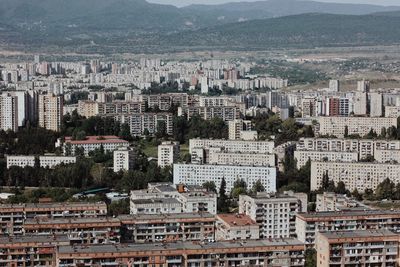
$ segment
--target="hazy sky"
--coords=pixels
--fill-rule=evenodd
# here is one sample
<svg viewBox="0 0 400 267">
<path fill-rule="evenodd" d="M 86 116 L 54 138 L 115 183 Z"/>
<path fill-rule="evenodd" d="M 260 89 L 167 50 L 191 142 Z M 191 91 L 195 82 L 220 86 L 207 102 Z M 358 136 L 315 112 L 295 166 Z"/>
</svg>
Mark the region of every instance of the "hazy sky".
<svg viewBox="0 0 400 267">
<path fill-rule="evenodd" d="M 233 2 L 256 1 L 254 0 L 146 0 L 149 2 L 167 4 L 172 4 L 178 6 L 182 6 L 191 4 L 195 3 L 196 4 L 217 4 L 229 2 Z M 324 2 L 349 3 L 362 3 L 366 4 L 385 5 L 393 5 L 400 6 L 400 0 L 317 0 L 315 1 Z"/>
</svg>

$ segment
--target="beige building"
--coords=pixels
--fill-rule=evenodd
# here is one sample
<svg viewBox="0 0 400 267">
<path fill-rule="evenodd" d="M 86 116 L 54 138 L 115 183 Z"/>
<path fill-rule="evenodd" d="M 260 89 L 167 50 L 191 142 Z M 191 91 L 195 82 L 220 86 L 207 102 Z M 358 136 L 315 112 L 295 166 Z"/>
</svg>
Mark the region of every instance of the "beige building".
<svg viewBox="0 0 400 267">
<path fill-rule="evenodd" d="M 376 230 L 383 229 L 396 230 L 400 229 L 400 211 L 382 210 L 355 210 L 353 211 L 343 211 L 339 212 L 335 211 L 328 212 L 306 213 L 298 213 L 296 217 L 296 223 L 295 227 L 298 240 L 305 243 L 307 247 L 311 247 L 315 245 L 315 240 L 317 233 L 329 231 L 329 232 L 344 231 L 369 230 Z"/>
<path fill-rule="evenodd" d="M 247 215 L 259 225 L 260 229 L 260 238 L 296 237 L 295 228 L 296 214 L 299 212 L 306 212 L 308 201 L 307 194 L 301 193 L 294 193 L 290 191 L 283 194 L 276 195 L 272 194 L 260 193 L 255 196 L 240 195 L 239 200 L 239 213 Z"/>
<path fill-rule="evenodd" d="M 241 137 L 241 132 L 246 131 L 251 131 L 252 129 L 252 122 L 248 120 L 237 119 L 237 120 L 230 121 L 228 122 L 229 136 L 229 140 L 240 140 L 242 136 Z"/>
<path fill-rule="evenodd" d="M 353 106 L 354 114 L 357 115 L 363 116 L 367 115 L 367 110 L 368 96 L 366 92 L 356 92 L 353 99 L 354 108 Z"/>
<path fill-rule="evenodd" d="M 385 117 L 390 118 L 398 118 L 400 115 L 400 106 L 385 106 Z"/>
<path fill-rule="evenodd" d="M 363 230 L 361 231 L 342 231 L 324 232 L 318 233 L 316 238 L 317 264 L 318 267 L 334 267 L 357 266 L 398 266 L 399 258 L 399 235 L 388 230 Z"/>
<path fill-rule="evenodd" d="M 127 147 L 121 147 L 119 148 L 113 152 L 113 163 L 114 161 L 113 168 L 114 172 L 133 170 L 135 160 L 136 152 L 133 148 Z"/>
<path fill-rule="evenodd" d="M 344 137 L 346 125 L 347 126 L 349 135 L 354 134 L 358 134 L 361 136 L 368 134 L 372 130 L 379 134 L 381 132 L 382 128 L 397 127 L 397 118 L 383 118 L 361 117 L 319 117 L 318 119 L 320 127 L 319 132 L 320 135 L 333 135 L 337 137 Z"/>
<path fill-rule="evenodd" d="M 378 185 L 386 179 L 389 179 L 395 183 L 400 183 L 400 164 L 375 163 L 365 162 L 311 162 L 311 190 L 317 190 L 321 188 L 324 175 L 328 175 L 329 179 L 336 184 L 341 180 L 346 185 L 346 189 L 352 191 L 356 188 L 359 192 L 363 192 L 367 189 L 375 190 Z"/>
<path fill-rule="evenodd" d="M 158 166 L 162 168 L 164 168 L 168 166 L 171 166 L 178 161 L 180 154 L 180 146 L 179 142 L 173 142 L 167 141 L 169 142 L 162 142 L 162 144 L 158 146 Z"/>
<path fill-rule="evenodd" d="M 46 95 L 39 95 L 39 126 L 49 130 L 55 131 L 57 132 L 61 130 L 62 119 L 63 113 L 63 96 L 57 96 L 48 94 Z"/>
<path fill-rule="evenodd" d="M 299 169 L 307 164 L 308 160 L 313 161 L 324 161 L 347 162 L 357 162 L 358 160 L 358 153 L 356 152 L 346 152 L 326 151 L 295 151 L 294 153 L 294 157 L 296 161 L 297 167 Z"/>
<path fill-rule="evenodd" d="M 259 230 L 259 225 L 247 215 L 241 214 L 219 214 L 215 217 L 217 217 L 215 239 L 218 241 L 235 240 L 260 239 Z"/>
<path fill-rule="evenodd" d="M 316 195 L 316 211 L 319 212 L 334 211 L 357 210 L 368 210 L 372 208 L 368 206 L 359 201 L 345 195 L 333 193 L 334 192 L 324 192 L 324 193 Z"/>
</svg>

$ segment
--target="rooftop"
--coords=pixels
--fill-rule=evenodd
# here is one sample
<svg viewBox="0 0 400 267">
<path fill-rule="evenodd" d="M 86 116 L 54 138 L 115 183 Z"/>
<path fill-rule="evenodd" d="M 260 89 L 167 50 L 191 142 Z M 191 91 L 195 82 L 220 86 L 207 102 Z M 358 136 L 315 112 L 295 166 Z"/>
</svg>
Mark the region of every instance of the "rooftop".
<svg viewBox="0 0 400 267">
<path fill-rule="evenodd" d="M 3 245 L 8 245 L 22 243 L 47 243 L 45 244 L 54 243 L 60 243 L 60 242 L 69 244 L 69 240 L 67 235 L 26 235 L 24 236 L 3 237 L 0 237 L 0 247 Z"/>
<path fill-rule="evenodd" d="M 84 208 L 96 206 L 100 206 L 105 209 L 106 205 L 104 202 L 94 202 L 96 203 L 88 202 L 67 202 L 63 203 L 53 202 L 51 203 L 35 203 L 13 204 L 4 204 L 0 205 L 0 210 L 3 209 L 14 209 L 19 208 L 19 209 L 23 208 L 28 209 L 64 209 L 68 210 L 68 208 L 78 208 L 82 207 Z"/>
<path fill-rule="evenodd" d="M 120 223 L 120 220 L 116 218 L 108 217 L 98 217 L 76 218 L 61 218 L 53 219 L 45 217 L 36 217 L 38 218 L 31 219 L 27 219 L 24 224 L 27 225 L 42 225 L 51 224 L 49 225 L 58 224 L 82 224 L 101 223 Z"/>
<path fill-rule="evenodd" d="M 217 218 L 228 224 L 232 227 L 239 226 L 237 227 L 244 226 L 256 225 L 258 224 L 254 221 L 248 216 L 244 214 L 219 214 L 218 213 Z"/>
<path fill-rule="evenodd" d="M 126 215 L 121 215 L 117 217 L 122 221 L 129 220 L 141 221 L 139 220 L 169 220 L 190 219 L 195 219 L 210 218 L 214 219 L 216 217 L 215 216 L 209 213 L 205 212 L 203 213 L 182 213 L 160 214 L 148 214 Z"/>
<path fill-rule="evenodd" d="M 155 203 L 164 204 L 176 204 L 174 203 L 180 204 L 180 203 L 177 199 L 173 198 L 154 198 L 150 199 L 135 199 L 131 200 L 131 203 L 138 204 L 138 205 L 143 204 L 157 204 Z"/>
<path fill-rule="evenodd" d="M 85 140 L 72 140 L 72 137 L 65 137 L 65 141 L 66 143 L 77 144 L 89 144 L 96 143 L 94 144 L 111 143 L 130 143 L 116 136 L 87 136 Z"/>
<path fill-rule="evenodd" d="M 400 235 L 392 232 L 386 229 L 381 229 L 379 230 L 365 230 L 345 231 L 337 231 L 321 232 L 320 234 L 324 236 L 328 239 L 349 238 L 359 238 L 380 237 L 390 237 L 392 236 L 399 237 Z"/>
<path fill-rule="evenodd" d="M 164 253 L 170 250 L 202 250 L 231 249 L 244 247 L 247 248 L 252 248 L 256 247 L 263 251 L 265 251 L 264 247 L 287 246 L 304 246 L 304 244 L 296 239 L 292 238 L 278 238 L 280 239 L 258 240 L 234 241 L 210 242 L 211 243 L 188 242 L 181 242 L 183 241 L 162 244 L 158 243 L 132 244 L 119 244 L 115 245 L 109 244 L 77 246 L 63 246 L 59 247 L 59 253 L 62 254 L 87 253 L 122 253 L 127 252 L 150 251 L 160 251 Z"/>
<path fill-rule="evenodd" d="M 400 210 L 347 210 L 345 211 L 336 211 L 318 212 L 302 213 L 298 213 L 297 216 L 302 218 L 309 219 L 327 218 L 331 217 L 335 217 L 339 218 L 344 217 L 352 217 L 360 216 L 358 217 L 373 216 L 400 216 Z"/>
</svg>

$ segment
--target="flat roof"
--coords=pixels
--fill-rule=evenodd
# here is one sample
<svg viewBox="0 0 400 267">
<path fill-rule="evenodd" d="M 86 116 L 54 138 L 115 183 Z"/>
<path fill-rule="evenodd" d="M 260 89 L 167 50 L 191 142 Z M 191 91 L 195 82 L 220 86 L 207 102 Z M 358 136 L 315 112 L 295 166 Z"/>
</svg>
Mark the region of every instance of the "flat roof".
<svg viewBox="0 0 400 267">
<path fill-rule="evenodd" d="M 207 212 L 203 212 L 205 213 L 180 213 L 160 214 L 148 214 L 128 215 L 121 215 L 116 218 L 120 219 L 121 221 L 128 220 L 157 220 L 170 219 L 170 220 L 177 219 L 192 219 L 211 218 L 215 218 L 215 216 Z"/>
<path fill-rule="evenodd" d="M 105 206 L 107 205 L 103 202 L 54 202 L 50 203 L 34 203 L 14 204 L 1 204 L 0 206 L 0 210 L 3 209 L 24 208 L 28 208 L 26 209 L 33 208 L 40 208 L 44 209 L 59 208 L 69 208 L 86 207 L 97 206 L 102 205 L 100 206 Z"/>
<path fill-rule="evenodd" d="M 35 225 L 58 224 L 80 224 L 99 223 L 120 223 L 120 221 L 118 218 L 108 217 L 95 217 L 73 218 L 55 218 L 55 219 L 44 217 L 38 217 L 31 219 L 27 219 L 24 224 L 27 225 L 31 225 L 31 224 Z"/>
<path fill-rule="evenodd" d="M 202 243 L 198 242 L 185 242 L 181 241 L 169 243 L 162 243 L 124 244 L 117 244 L 113 245 L 111 244 L 93 245 L 71 246 L 59 246 L 59 254 L 93 253 L 120 253 L 129 252 L 152 251 L 162 251 L 164 252 L 168 250 L 213 250 L 220 249 L 249 248 L 275 246 L 303 246 L 305 244 L 294 238 L 278 238 L 280 239 L 256 240 L 225 241 L 217 242 Z"/>
<path fill-rule="evenodd" d="M 2 245 L 6 245 L 22 243 L 49 243 L 64 242 L 69 243 L 69 239 L 67 235 L 61 234 L 59 235 L 28 235 L 22 236 L 4 237 L 0 237 L 0 248 L 1 246 Z"/>
<path fill-rule="evenodd" d="M 180 204 L 180 203 L 177 199 L 173 198 L 153 198 L 149 199 L 137 199 L 131 200 L 131 203 L 138 204 L 153 204 L 157 203 L 166 204 L 176 204 L 174 203 Z"/>
<path fill-rule="evenodd" d="M 246 226 L 257 225 L 257 223 L 251 219 L 248 215 L 242 214 L 218 214 L 217 217 L 220 220 L 226 223 L 230 226 L 232 227 L 239 226 L 237 227 Z"/>
<path fill-rule="evenodd" d="M 72 137 L 65 137 L 65 142 L 67 142 L 73 144 L 84 144 L 101 143 L 99 144 L 106 143 L 129 143 L 129 142 L 120 138 L 116 136 L 87 136 L 85 140 L 72 140 Z"/>
<path fill-rule="evenodd" d="M 319 234 L 323 235 L 324 236 L 328 239 L 350 238 L 362 238 L 377 237 L 381 237 L 396 236 L 400 237 L 400 235 L 386 229 L 380 229 L 378 230 L 364 230 L 344 231 L 334 231 L 320 232 Z"/>
<path fill-rule="evenodd" d="M 302 213 L 298 213 L 297 216 L 300 217 L 307 219 L 319 218 L 330 217 L 340 217 L 357 216 L 361 216 L 388 215 L 396 215 L 400 216 L 400 210 L 345 210 L 343 211 L 334 211 L 318 212 Z"/>
</svg>

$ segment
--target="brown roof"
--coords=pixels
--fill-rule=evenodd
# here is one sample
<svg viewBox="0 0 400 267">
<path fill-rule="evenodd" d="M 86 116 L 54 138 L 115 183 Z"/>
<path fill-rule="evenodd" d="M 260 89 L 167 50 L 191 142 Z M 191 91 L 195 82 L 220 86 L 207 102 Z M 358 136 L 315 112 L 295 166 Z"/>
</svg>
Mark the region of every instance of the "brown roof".
<svg viewBox="0 0 400 267">
<path fill-rule="evenodd" d="M 248 216 L 244 214 L 218 214 L 217 217 L 220 220 L 230 225 L 231 226 L 243 226 L 256 225 L 258 224 L 254 221 Z"/>
</svg>

